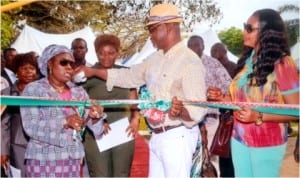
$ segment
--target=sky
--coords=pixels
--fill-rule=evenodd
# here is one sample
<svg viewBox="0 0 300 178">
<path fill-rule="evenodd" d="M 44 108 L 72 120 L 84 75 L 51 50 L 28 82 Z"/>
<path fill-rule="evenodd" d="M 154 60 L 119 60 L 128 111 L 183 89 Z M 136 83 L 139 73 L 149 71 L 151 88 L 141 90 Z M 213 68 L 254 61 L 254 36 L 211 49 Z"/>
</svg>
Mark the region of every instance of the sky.
<svg viewBox="0 0 300 178">
<path fill-rule="evenodd" d="M 268 8 L 270 8 L 276 10 L 281 6 L 287 4 L 293 4 L 298 6 L 299 8 L 300 0 L 214 0 L 218 5 L 218 6 L 223 13 L 223 18 L 220 22 L 219 24 L 213 25 L 213 28 L 217 31 L 224 30 L 225 28 L 229 28 L 233 26 L 235 27 L 242 28 L 243 23 L 247 21 L 247 19 L 251 16 L 253 12 L 259 9 Z M 290 13 L 292 14 L 284 14 L 282 15 L 283 19 L 287 19 L 292 17 L 295 18 L 299 18 L 299 14 L 295 13 Z"/>
</svg>

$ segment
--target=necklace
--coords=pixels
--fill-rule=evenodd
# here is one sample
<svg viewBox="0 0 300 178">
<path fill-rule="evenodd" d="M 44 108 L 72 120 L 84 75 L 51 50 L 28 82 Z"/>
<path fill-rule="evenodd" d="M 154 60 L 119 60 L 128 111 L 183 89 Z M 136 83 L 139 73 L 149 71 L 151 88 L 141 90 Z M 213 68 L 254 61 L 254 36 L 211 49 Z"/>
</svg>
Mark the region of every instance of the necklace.
<svg viewBox="0 0 300 178">
<path fill-rule="evenodd" d="M 52 83 L 50 83 L 51 85 L 55 90 L 56 91 L 59 93 L 63 93 L 65 91 L 66 87 L 66 85 L 60 86 L 58 86 Z"/>
</svg>

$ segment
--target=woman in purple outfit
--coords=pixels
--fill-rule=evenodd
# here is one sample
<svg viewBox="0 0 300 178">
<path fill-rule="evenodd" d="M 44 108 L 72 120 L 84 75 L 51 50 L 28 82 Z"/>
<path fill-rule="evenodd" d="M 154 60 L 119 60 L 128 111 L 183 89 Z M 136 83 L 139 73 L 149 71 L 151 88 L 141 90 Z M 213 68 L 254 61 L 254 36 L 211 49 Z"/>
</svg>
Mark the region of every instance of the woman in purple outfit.
<svg viewBox="0 0 300 178">
<path fill-rule="evenodd" d="M 93 105 L 84 112 L 84 116 L 80 116 L 78 108 L 72 106 L 52 107 L 43 106 L 21 107 L 21 113 L 24 129 L 29 138 L 29 142 L 26 150 L 25 157 L 26 161 L 25 166 L 25 171 L 26 177 L 80 177 L 80 168 L 84 155 L 84 151 L 80 134 L 74 134 L 74 130 L 80 132 L 85 124 L 93 130 L 96 135 L 101 134 L 102 122 L 98 122 L 103 118 L 103 107 L 92 102 Z M 31 83 L 26 86 L 22 95 L 24 96 L 53 98 L 61 100 L 88 100 L 89 98 L 87 94 L 83 88 L 70 82 L 73 74 L 74 59 L 71 50 L 64 46 L 56 45 L 51 45 L 45 48 L 38 61 L 41 73 L 46 77 Z M 88 118 L 86 123 L 83 118 Z"/>
</svg>

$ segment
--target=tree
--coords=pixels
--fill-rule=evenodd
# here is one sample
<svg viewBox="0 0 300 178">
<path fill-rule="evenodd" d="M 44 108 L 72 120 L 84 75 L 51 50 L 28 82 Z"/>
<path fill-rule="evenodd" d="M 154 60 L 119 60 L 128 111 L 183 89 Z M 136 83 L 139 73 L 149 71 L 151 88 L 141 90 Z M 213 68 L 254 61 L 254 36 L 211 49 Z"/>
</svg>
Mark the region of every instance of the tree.
<svg viewBox="0 0 300 178">
<path fill-rule="evenodd" d="M 221 41 L 227 46 L 228 50 L 234 54 L 234 55 L 239 56 L 242 54 L 243 46 L 243 33 L 241 29 L 234 27 L 232 27 L 227 30 L 223 30 L 218 33 L 218 35 Z"/>
<path fill-rule="evenodd" d="M 82 28 L 86 25 L 90 25 L 96 34 L 107 33 L 112 33 L 121 38 L 122 46 L 121 57 L 129 56 L 135 53 L 145 42 L 148 36 L 148 32 L 144 29 L 145 19 L 146 15 L 151 7 L 155 4 L 163 2 L 171 2 L 177 4 L 181 9 L 181 13 L 184 17 L 183 31 L 188 31 L 195 22 L 199 22 L 203 20 L 208 20 L 212 23 L 215 23 L 219 21 L 222 15 L 220 11 L 212 0 L 202 0 L 198 1 L 190 0 L 150 0 L 146 1 L 140 0 L 131 0 L 125 1 L 107 0 L 105 1 L 38 1 L 25 6 L 17 10 L 11 11 L 5 14 L 13 17 L 17 20 L 25 20 L 28 25 L 47 33 L 68 33 Z M 16 27 L 12 29 L 15 31 L 21 27 L 15 22 Z M 7 38 L 1 34 L 1 38 Z M 188 18 L 185 14 L 189 14 Z"/>
<path fill-rule="evenodd" d="M 25 20 L 27 24 L 31 26 L 44 32 L 51 33 L 55 33 L 59 34 L 72 32 L 81 29 L 86 25 L 90 25 L 95 28 L 103 30 L 107 24 L 105 23 L 109 21 L 111 8 L 110 6 L 104 5 L 102 1 L 40 1 L 24 6 L 20 11 L 14 14 L 18 16 L 18 19 Z"/>
<path fill-rule="evenodd" d="M 184 18 L 183 27 L 182 31 L 190 31 L 195 23 L 205 20 L 209 21 L 213 24 L 218 22 L 222 16 L 222 14 L 213 1 L 209 0 L 202 0 L 198 1 L 190 0 L 161 0 L 145 1 L 141 0 L 121 1 L 112 1 L 108 4 L 115 8 L 115 17 L 110 19 L 111 21 L 107 27 L 107 31 L 111 32 L 118 35 L 120 37 L 127 48 L 122 49 L 128 53 L 124 56 L 129 56 L 135 53 L 145 42 L 149 35 L 148 31 L 144 31 L 145 17 L 151 7 L 156 4 L 163 3 L 173 3 L 181 8 L 181 13 Z M 188 14 L 190 15 L 183 15 Z"/>
<path fill-rule="evenodd" d="M 288 13 L 294 13 L 298 15 L 294 16 L 297 18 L 294 18 L 286 20 L 285 21 L 287 28 L 289 36 L 289 40 L 290 46 L 292 46 L 296 43 L 299 38 L 299 6 L 297 6 L 292 4 L 289 4 L 281 6 L 278 8 L 278 12 L 281 14 Z"/>
<path fill-rule="evenodd" d="M 14 21 L 13 20 L 10 16 L 6 14 L 2 14 L 1 17 L 1 47 L 5 47 L 5 48 L 9 46 L 11 44 L 12 40 L 14 37 L 15 36 L 12 30 L 9 30 L 13 28 Z M 6 38 L 3 38 L 4 37 Z"/>
<path fill-rule="evenodd" d="M 8 45 L 10 45 L 17 34 L 15 30 L 11 30 L 15 28 L 16 22 L 16 21 L 13 15 L 9 13 L 1 13 L 1 48 L 5 48 L 10 46 Z M 1 6 L 9 3 L 9 0 L 2 0 L 1 2 Z"/>
</svg>

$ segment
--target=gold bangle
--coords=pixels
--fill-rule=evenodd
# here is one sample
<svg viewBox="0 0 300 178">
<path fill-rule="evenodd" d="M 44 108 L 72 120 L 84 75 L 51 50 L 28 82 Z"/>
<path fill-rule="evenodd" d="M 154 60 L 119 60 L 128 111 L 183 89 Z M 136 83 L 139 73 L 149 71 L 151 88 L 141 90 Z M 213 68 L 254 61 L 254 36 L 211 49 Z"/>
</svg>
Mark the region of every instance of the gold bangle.
<svg viewBox="0 0 300 178">
<path fill-rule="evenodd" d="M 263 125 L 263 113 L 259 112 L 257 113 L 259 114 L 258 117 L 255 122 L 255 125 L 260 126 L 262 123 Z"/>
</svg>

